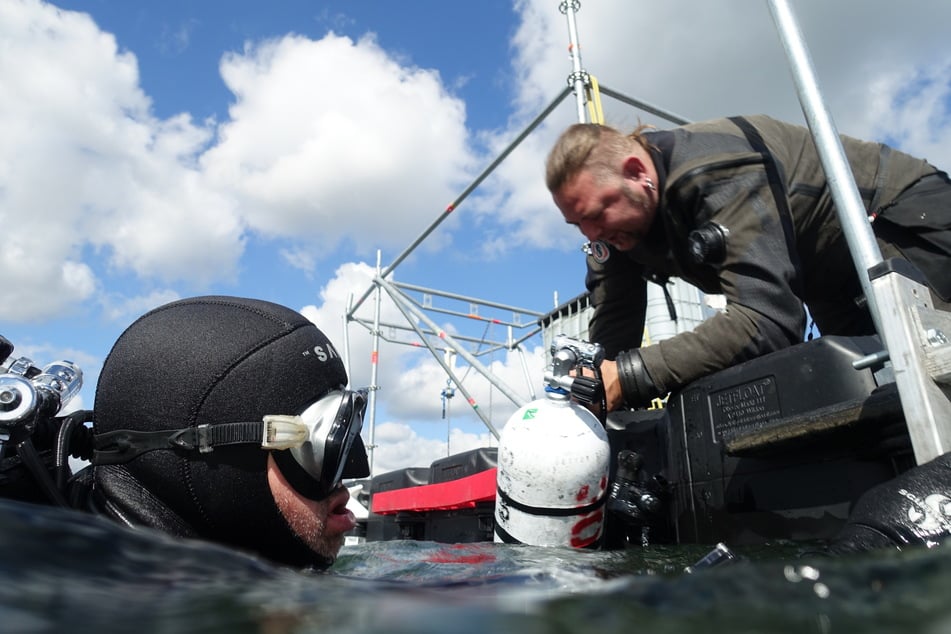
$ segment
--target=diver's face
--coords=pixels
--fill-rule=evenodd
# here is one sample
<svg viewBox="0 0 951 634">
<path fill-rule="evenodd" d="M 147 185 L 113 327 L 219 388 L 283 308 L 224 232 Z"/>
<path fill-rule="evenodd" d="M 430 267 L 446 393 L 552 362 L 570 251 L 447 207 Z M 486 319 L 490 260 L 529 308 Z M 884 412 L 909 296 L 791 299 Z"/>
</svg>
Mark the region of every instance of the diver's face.
<svg viewBox="0 0 951 634">
<path fill-rule="evenodd" d="M 340 484 L 328 496 L 318 502 L 304 497 L 294 490 L 281 473 L 273 457 L 269 454 L 267 469 L 268 482 L 276 505 L 292 530 L 315 552 L 331 560 L 335 559 L 344 542 L 345 534 L 356 526 L 355 516 L 346 506 L 350 498 L 349 491 Z"/>
<path fill-rule="evenodd" d="M 567 223 L 576 226 L 589 241 L 605 241 L 621 251 L 630 250 L 642 242 L 649 232 L 653 219 L 656 204 L 651 193 L 638 178 L 625 178 L 621 173 L 599 178 L 591 171 L 586 169 L 579 172 L 552 196 Z"/>
</svg>

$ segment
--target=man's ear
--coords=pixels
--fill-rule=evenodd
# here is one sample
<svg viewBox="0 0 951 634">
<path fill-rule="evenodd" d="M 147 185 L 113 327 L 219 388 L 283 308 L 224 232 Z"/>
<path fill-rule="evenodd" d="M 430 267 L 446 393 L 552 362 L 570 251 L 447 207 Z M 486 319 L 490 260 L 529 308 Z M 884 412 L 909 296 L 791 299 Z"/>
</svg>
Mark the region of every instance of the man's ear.
<svg viewBox="0 0 951 634">
<path fill-rule="evenodd" d="M 637 180 L 646 172 L 646 167 L 643 161 L 638 157 L 634 155 L 629 155 L 624 160 L 622 164 L 622 177 L 626 179 Z"/>
</svg>

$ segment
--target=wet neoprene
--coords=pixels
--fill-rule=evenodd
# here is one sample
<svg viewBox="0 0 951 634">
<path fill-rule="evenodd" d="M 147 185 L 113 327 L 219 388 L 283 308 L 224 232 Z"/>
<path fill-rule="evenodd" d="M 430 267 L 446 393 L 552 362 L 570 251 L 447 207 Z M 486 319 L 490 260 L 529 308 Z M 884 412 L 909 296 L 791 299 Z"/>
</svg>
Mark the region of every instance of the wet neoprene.
<svg viewBox="0 0 951 634">
<path fill-rule="evenodd" d="M 106 360 L 98 383 L 95 404 L 97 434 L 123 429 L 155 431 L 260 419 L 267 414 L 297 414 L 332 390 L 348 383 L 344 366 L 328 339 L 313 323 L 291 309 L 264 301 L 229 297 L 200 297 L 167 304 L 141 317 L 121 335 Z M 265 474 L 269 452 L 249 444 L 218 447 L 206 454 L 195 450 L 170 449 L 147 452 L 121 465 L 94 465 L 94 499 L 99 509 L 126 524 L 150 526 L 174 534 L 198 537 L 254 552 L 278 562 L 298 566 L 326 567 L 331 562 L 313 552 L 290 528 L 274 502 Z"/>
</svg>

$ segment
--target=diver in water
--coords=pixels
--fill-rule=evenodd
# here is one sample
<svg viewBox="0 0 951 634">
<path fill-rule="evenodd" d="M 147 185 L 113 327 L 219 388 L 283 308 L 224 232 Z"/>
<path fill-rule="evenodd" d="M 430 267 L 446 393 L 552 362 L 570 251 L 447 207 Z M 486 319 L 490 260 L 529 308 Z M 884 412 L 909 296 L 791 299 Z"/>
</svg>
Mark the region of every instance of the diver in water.
<svg viewBox="0 0 951 634">
<path fill-rule="evenodd" d="M 230 297 L 201 297 L 169 303 L 142 316 L 122 334 L 107 357 L 96 388 L 91 464 L 71 479 L 66 494 L 69 506 L 99 514 L 131 527 L 144 526 L 175 535 L 221 543 L 292 567 L 330 567 L 356 520 L 346 506 L 350 495 L 341 480 L 369 476 L 367 454 L 360 436 L 366 393 L 346 389 L 348 380 L 343 363 L 330 341 L 314 324 L 292 309 L 263 301 Z"/>
</svg>

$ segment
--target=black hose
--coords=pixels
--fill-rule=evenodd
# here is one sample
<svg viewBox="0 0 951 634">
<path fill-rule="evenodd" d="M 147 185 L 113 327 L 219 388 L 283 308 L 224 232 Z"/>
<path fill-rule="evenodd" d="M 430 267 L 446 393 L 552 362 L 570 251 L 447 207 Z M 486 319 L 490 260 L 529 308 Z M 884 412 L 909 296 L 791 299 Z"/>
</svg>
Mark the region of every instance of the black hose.
<svg viewBox="0 0 951 634">
<path fill-rule="evenodd" d="M 68 440 L 68 446 L 70 453 L 73 457 L 85 460 L 91 460 L 94 453 L 94 432 L 93 428 L 85 425 L 85 423 L 94 423 L 94 412 L 90 410 L 79 410 L 66 417 L 74 419 L 78 422 L 72 426 L 72 431 L 71 436 Z"/>
<path fill-rule="evenodd" d="M 607 423 L 607 416 L 608 412 L 607 410 L 606 389 L 603 382 L 599 364 L 593 368 L 596 380 L 602 385 L 600 404 L 600 409 L 598 417 L 602 425 L 606 427 Z"/>
<path fill-rule="evenodd" d="M 88 460 L 92 455 L 92 431 L 83 424 L 88 420 L 92 420 L 93 411 L 80 410 L 64 417 L 57 430 L 54 449 L 54 469 L 56 484 L 61 491 L 65 490 L 68 479 L 72 475 L 68 462 L 69 455 Z"/>
<path fill-rule="evenodd" d="M 16 445 L 18 456 L 31 473 L 52 502 L 63 507 L 69 506 L 61 489 L 57 487 L 46 466 L 36 450 L 30 438 L 27 438 Z"/>
<path fill-rule="evenodd" d="M 54 449 L 54 474 L 57 487 L 61 492 L 65 489 L 67 481 L 71 474 L 71 471 L 68 464 L 67 452 L 73 429 L 78 422 L 74 417 L 67 416 L 62 422 L 57 432 Z"/>
</svg>

